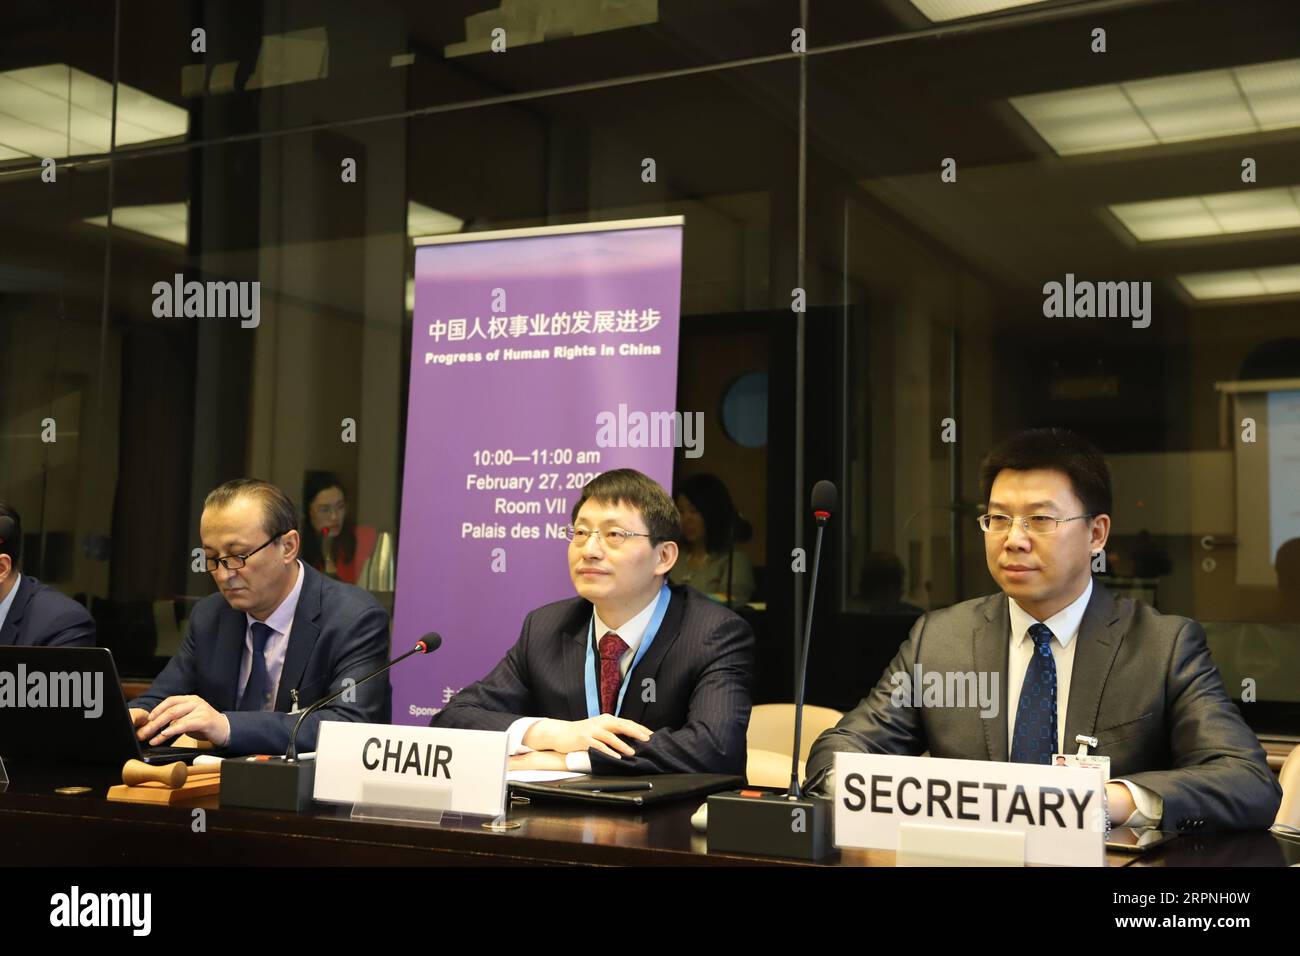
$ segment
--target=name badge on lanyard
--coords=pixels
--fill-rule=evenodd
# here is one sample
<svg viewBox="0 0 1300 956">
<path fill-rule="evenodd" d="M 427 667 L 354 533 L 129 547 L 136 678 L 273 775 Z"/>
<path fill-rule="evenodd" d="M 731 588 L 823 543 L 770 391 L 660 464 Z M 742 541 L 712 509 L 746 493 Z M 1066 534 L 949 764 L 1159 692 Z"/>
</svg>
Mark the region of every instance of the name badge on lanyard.
<svg viewBox="0 0 1300 956">
<path fill-rule="evenodd" d="M 620 714 L 624 697 L 632 674 L 652 643 L 661 625 L 671 598 L 670 590 L 666 584 L 661 589 L 654 612 L 635 654 L 631 665 L 622 679 L 614 715 Z M 589 629 L 584 670 L 584 682 L 588 716 L 595 717 L 601 714 L 596 674 L 596 651 L 594 633 L 594 610 Z"/>
</svg>

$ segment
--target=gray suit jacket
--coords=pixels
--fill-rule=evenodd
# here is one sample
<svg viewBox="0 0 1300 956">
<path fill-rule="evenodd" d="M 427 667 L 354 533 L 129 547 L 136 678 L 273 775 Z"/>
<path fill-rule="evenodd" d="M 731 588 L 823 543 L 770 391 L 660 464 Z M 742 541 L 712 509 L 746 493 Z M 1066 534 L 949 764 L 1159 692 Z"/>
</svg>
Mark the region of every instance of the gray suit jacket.
<svg viewBox="0 0 1300 956">
<path fill-rule="evenodd" d="M 1163 830 L 1262 828 L 1272 825 L 1282 794 L 1257 739 L 1227 695 L 1199 624 L 1186 618 L 1160 614 L 1148 605 L 1113 596 L 1096 581 L 1078 636 L 1067 705 L 1064 739 L 1069 752 L 1076 734 L 1098 737 L 1097 752 L 1110 757 L 1112 778 L 1123 778 L 1157 793 L 1164 801 Z M 838 751 L 917 755 L 927 751 L 940 758 L 1008 760 L 1006 697 L 1010 626 L 1008 597 L 1002 592 L 925 614 L 916 624 L 878 684 L 860 704 L 814 743 L 807 762 L 808 785 L 820 789 Z M 995 715 L 982 718 L 978 704 L 956 709 L 893 706 L 891 674 L 902 671 L 911 679 L 918 656 L 923 672 L 969 671 L 999 673 L 999 698 Z"/>
</svg>

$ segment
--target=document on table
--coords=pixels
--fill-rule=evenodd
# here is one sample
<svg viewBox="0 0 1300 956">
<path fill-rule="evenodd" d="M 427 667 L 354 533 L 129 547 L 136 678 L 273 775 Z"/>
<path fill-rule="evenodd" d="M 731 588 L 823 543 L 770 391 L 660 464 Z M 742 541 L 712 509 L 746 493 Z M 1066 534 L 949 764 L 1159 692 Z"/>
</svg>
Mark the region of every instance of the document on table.
<svg viewBox="0 0 1300 956">
<path fill-rule="evenodd" d="M 516 770 L 507 772 L 506 782 L 533 783 L 538 783 L 565 780 L 587 776 L 581 773 L 566 771 L 540 770 Z"/>
</svg>

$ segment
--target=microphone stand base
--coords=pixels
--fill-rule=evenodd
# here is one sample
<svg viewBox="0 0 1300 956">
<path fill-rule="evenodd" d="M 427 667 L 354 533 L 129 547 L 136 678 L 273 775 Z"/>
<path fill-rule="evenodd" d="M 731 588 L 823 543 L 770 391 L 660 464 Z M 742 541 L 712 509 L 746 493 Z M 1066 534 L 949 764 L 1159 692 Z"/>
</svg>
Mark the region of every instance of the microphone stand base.
<svg viewBox="0 0 1300 956">
<path fill-rule="evenodd" d="M 746 788 L 714 794 L 708 797 L 707 834 L 708 851 L 820 861 L 831 852 L 831 800 L 815 797 L 790 798 L 784 790 L 780 791 Z"/>
<path fill-rule="evenodd" d="M 289 762 L 281 756 L 262 760 L 248 760 L 244 758 L 229 758 L 223 762 L 221 772 L 220 807 L 241 807 L 292 812 L 303 812 L 312 806 L 316 761 L 312 759 Z"/>
</svg>

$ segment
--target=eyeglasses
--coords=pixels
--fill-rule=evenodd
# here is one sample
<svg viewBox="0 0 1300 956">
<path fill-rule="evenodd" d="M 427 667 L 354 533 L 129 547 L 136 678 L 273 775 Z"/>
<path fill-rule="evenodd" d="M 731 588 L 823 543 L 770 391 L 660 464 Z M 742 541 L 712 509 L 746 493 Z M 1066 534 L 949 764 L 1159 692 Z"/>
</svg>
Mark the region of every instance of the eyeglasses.
<svg viewBox="0 0 1300 956">
<path fill-rule="evenodd" d="M 346 512 L 346 502 L 341 502 L 336 504 L 325 504 L 313 506 L 311 510 L 315 513 L 323 515 L 328 514 L 341 514 Z"/>
<path fill-rule="evenodd" d="M 1055 533 L 1060 525 L 1071 521 L 1092 518 L 1096 514 L 1087 514 L 1066 518 L 1058 518 L 1054 516 L 1038 514 L 1019 517 L 1020 525 L 1026 533 L 1033 535 L 1046 535 Z M 977 519 L 980 526 L 986 534 L 1005 534 L 1009 533 L 1016 518 L 1005 514 L 983 514 Z"/>
<path fill-rule="evenodd" d="M 602 538 L 609 548 L 614 549 L 621 548 L 625 542 L 633 538 L 640 537 L 653 538 L 649 533 L 634 532 L 616 528 L 604 532 L 571 526 L 565 527 L 564 532 L 567 539 L 579 548 L 585 547 L 588 539 L 594 536 Z"/>
<path fill-rule="evenodd" d="M 261 546 L 247 553 L 214 558 L 210 557 L 206 558 L 206 565 L 209 572 L 215 572 L 219 564 L 228 571 L 243 569 L 250 557 L 268 546 L 288 532 L 281 532 L 273 537 Z"/>
</svg>

